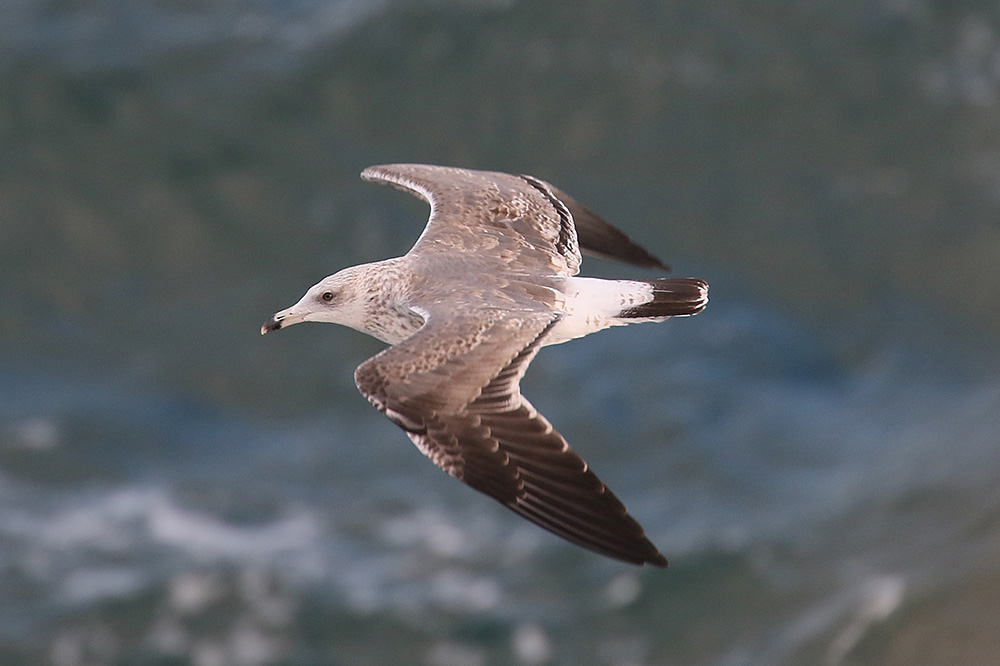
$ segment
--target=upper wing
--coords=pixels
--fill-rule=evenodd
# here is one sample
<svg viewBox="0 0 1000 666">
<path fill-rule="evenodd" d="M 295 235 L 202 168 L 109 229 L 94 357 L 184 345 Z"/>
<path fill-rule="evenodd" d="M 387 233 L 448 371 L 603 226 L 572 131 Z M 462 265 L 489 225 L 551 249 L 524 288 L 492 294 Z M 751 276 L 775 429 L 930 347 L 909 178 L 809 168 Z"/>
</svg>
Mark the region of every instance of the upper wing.
<svg viewBox="0 0 1000 666">
<path fill-rule="evenodd" d="M 421 451 L 451 475 L 494 498 L 532 522 L 583 547 L 625 561 L 666 566 L 666 562 L 622 504 L 543 416 L 520 395 L 519 381 L 557 319 L 542 313 L 517 320 L 463 317 L 435 326 L 433 316 L 416 335 L 364 362 L 355 373 L 360 392 L 407 433 Z"/>
<path fill-rule="evenodd" d="M 530 177 L 521 177 L 508 174 L 419 164 L 394 164 L 369 167 L 360 174 L 367 181 L 389 184 L 422 198 L 431 205 L 431 213 L 426 227 L 415 245 L 422 253 L 435 251 L 473 253 L 481 261 L 495 260 L 502 263 L 505 271 L 559 275 L 576 275 L 582 260 L 571 213 L 544 182 Z"/>
<path fill-rule="evenodd" d="M 432 209 L 427 228 L 419 241 L 422 250 L 432 246 L 468 250 L 499 247 L 517 255 L 515 261 L 507 260 L 512 266 L 518 262 L 527 267 L 550 266 L 558 274 L 576 275 L 581 261 L 580 250 L 587 254 L 639 266 L 669 271 L 669 267 L 621 231 L 559 189 L 544 181 L 530 176 L 416 164 L 396 164 L 369 167 L 362 172 L 362 178 L 368 181 L 389 184 L 415 195 L 430 203 Z"/>
</svg>

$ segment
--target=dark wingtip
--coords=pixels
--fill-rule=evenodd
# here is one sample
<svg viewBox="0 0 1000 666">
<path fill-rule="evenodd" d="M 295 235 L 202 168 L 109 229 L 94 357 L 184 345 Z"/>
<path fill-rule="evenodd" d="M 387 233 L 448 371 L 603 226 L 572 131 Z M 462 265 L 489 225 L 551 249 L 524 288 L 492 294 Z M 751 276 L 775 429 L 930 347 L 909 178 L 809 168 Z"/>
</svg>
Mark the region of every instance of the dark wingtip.
<svg viewBox="0 0 1000 666">
<path fill-rule="evenodd" d="M 645 268 L 654 268 L 670 273 L 670 267 L 639 244 L 634 241 L 622 231 L 602 218 L 587 207 L 581 204 L 561 190 L 550 185 L 555 196 L 564 203 L 572 215 L 574 220 L 581 252 L 588 255 L 621 262 Z"/>
<path fill-rule="evenodd" d="M 670 565 L 668 561 L 660 552 L 656 552 L 655 556 L 649 558 L 646 562 L 647 563 L 660 568 L 666 568 Z"/>
<path fill-rule="evenodd" d="M 640 246 L 633 243 L 634 249 L 628 258 L 627 263 L 645 268 L 657 268 L 668 273 L 672 271 L 671 267 L 663 262 L 657 257 L 653 255 Z"/>
</svg>

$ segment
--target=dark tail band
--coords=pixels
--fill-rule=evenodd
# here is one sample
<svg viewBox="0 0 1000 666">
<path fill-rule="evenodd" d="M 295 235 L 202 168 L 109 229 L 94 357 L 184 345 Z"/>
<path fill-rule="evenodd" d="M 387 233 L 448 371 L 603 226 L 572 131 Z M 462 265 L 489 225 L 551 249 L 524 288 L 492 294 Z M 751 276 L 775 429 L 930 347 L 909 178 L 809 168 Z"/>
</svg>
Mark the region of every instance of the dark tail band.
<svg viewBox="0 0 1000 666">
<path fill-rule="evenodd" d="M 618 315 L 622 318 L 654 318 L 674 316 L 694 315 L 702 311 L 708 303 L 708 284 L 703 280 L 695 278 L 670 278 L 645 281 L 653 287 L 653 299 L 646 303 L 625 309 Z"/>
</svg>

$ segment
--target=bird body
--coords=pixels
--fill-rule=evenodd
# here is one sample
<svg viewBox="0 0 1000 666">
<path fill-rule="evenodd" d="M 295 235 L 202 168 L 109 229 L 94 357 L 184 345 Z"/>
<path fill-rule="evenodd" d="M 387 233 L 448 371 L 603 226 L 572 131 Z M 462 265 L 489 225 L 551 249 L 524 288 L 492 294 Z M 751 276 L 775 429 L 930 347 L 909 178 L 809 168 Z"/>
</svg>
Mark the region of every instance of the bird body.
<svg viewBox="0 0 1000 666">
<path fill-rule="evenodd" d="M 428 224 L 412 249 L 402 257 L 347 268 L 318 282 L 292 307 L 277 313 L 262 326 L 262 334 L 305 320 L 345 324 L 391 345 L 357 367 L 355 382 L 369 401 L 406 432 L 417 448 L 442 469 L 542 527 L 586 548 L 625 561 L 666 566 L 666 561 L 623 506 L 545 418 L 520 394 L 519 383 L 538 350 L 614 326 L 698 313 L 707 305 L 707 284 L 700 279 L 608 280 L 576 276 L 584 252 L 667 271 L 667 267 L 627 236 L 554 187 L 533 177 L 424 165 L 391 165 L 367 168 L 361 175 L 367 180 L 389 184 L 425 199 L 432 206 Z"/>
</svg>

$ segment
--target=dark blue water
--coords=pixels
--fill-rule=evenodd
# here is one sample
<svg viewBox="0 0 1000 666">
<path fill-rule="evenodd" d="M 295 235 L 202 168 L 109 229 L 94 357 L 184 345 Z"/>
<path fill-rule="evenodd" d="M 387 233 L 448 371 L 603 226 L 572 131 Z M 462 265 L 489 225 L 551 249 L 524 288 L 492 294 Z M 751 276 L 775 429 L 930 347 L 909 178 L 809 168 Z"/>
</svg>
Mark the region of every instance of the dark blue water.
<svg viewBox="0 0 1000 666">
<path fill-rule="evenodd" d="M 90 665 L 537 664 L 993 664 L 1000 647 L 1000 381 L 996 337 L 1000 329 L 1000 16 L 992 3 L 853 2 L 677 3 L 308 0 L 272 2 L 14 0 L 0 5 L 0 653 L 2 664 Z M 672 563 L 666 571 L 633 568 L 585 552 L 548 535 L 441 473 L 355 391 L 352 370 L 381 346 L 351 331 L 311 324 L 261 339 L 259 322 L 340 267 L 404 253 L 424 225 L 425 205 L 356 178 L 364 165 L 416 161 L 533 173 L 573 193 L 673 265 L 675 274 L 704 277 L 712 284 L 712 304 L 698 317 L 607 332 L 542 352 L 522 388 L 623 500 Z M 644 275 L 591 260 L 592 275 Z"/>
</svg>

